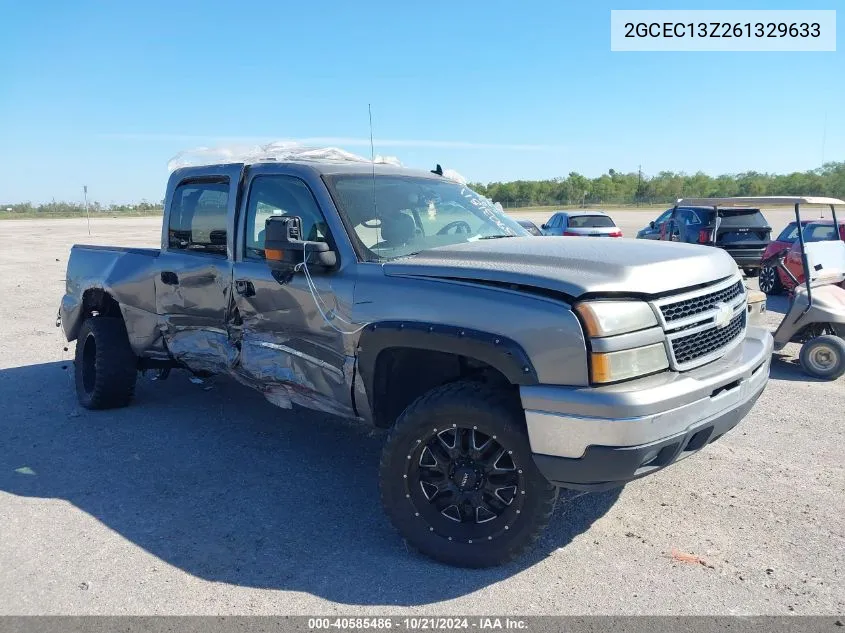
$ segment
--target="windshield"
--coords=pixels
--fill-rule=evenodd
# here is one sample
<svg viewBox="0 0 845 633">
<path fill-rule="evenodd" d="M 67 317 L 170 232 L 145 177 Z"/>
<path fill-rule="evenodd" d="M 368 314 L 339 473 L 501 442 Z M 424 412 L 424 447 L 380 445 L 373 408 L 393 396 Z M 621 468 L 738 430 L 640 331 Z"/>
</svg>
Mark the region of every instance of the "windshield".
<svg viewBox="0 0 845 633">
<path fill-rule="evenodd" d="M 463 243 L 477 240 L 530 235 L 519 223 L 505 215 L 490 202 L 463 185 L 444 179 L 398 176 L 349 174 L 326 177 L 326 181 L 342 214 L 346 216 L 365 253 L 367 261 L 380 261 L 412 255 L 426 249 Z"/>
<path fill-rule="evenodd" d="M 614 222 L 608 216 L 590 215 L 581 215 L 579 216 L 570 216 L 568 226 L 571 228 L 592 228 L 615 227 Z"/>
<path fill-rule="evenodd" d="M 787 242 L 791 243 L 796 241 L 798 238 L 798 231 L 796 222 L 790 222 L 787 226 L 781 233 L 778 237 L 777 241 Z"/>
</svg>

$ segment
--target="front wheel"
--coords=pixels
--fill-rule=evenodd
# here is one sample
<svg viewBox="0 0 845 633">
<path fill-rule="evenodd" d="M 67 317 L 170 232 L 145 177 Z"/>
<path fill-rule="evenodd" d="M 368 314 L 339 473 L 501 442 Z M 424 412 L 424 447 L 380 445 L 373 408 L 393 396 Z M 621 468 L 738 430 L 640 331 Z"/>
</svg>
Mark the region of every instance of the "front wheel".
<svg viewBox="0 0 845 633">
<path fill-rule="evenodd" d="M 784 289 L 778 272 L 776 268 L 772 266 L 763 266 L 761 269 L 758 282 L 760 290 L 769 296 L 780 295 Z"/>
<path fill-rule="evenodd" d="M 407 541 L 422 553 L 441 562 L 462 567 L 488 567 L 514 560 L 535 542 L 551 519 L 558 492 L 540 473 L 534 463 L 520 408 L 502 389 L 493 389 L 473 382 L 458 382 L 435 388 L 411 404 L 402 414 L 389 434 L 381 459 L 380 482 L 382 501 L 389 518 Z"/>
<path fill-rule="evenodd" d="M 801 349 L 799 360 L 802 367 L 805 372 L 815 377 L 827 380 L 834 380 L 845 374 L 845 340 L 835 335 L 823 335 L 814 338 L 804 343 Z"/>
<path fill-rule="evenodd" d="M 758 268 L 744 268 L 743 271 L 746 277 L 751 278 L 757 277 L 760 273 L 760 269 Z"/>
</svg>

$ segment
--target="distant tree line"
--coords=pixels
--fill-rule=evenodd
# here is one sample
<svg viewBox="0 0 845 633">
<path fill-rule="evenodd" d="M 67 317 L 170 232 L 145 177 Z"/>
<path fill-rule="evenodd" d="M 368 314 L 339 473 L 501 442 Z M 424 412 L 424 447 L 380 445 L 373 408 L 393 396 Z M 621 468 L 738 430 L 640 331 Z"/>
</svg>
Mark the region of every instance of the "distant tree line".
<svg viewBox="0 0 845 633">
<path fill-rule="evenodd" d="M 712 197 L 780 195 L 817 195 L 845 199 L 845 162 L 830 162 L 817 169 L 787 174 L 771 174 L 752 171 L 715 177 L 699 172 L 691 175 L 677 172 L 663 171 L 651 177 L 637 172 L 625 173 L 612 169 L 597 178 L 590 178 L 572 171 L 568 176 L 549 180 L 521 180 L 508 182 L 470 183 L 470 187 L 508 208 L 535 206 L 580 206 L 604 204 L 655 204 L 670 203 L 681 197 Z M 35 205 L 30 203 L 7 204 L 0 206 L 0 214 L 6 217 L 17 216 L 77 216 L 85 214 L 85 206 L 81 202 L 52 202 Z M 98 202 L 90 202 L 89 209 L 91 214 L 149 215 L 162 212 L 163 202 L 142 201 L 134 204 L 102 205 Z"/>
<path fill-rule="evenodd" d="M 682 197 L 713 197 L 781 195 L 813 195 L 835 197 L 845 200 L 845 162 L 830 162 L 815 170 L 781 175 L 756 172 L 752 171 L 715 177 L 699 172 L 692 175 L 667 171 L 648 177 L 636 172 L 625 173 L 610 169 L 607 173 L 595 178 L 589 178 L 572 171 L 567 177 L 548 180 L 522 180 L 509 182 L 471 183 L 470 187 L 508 208 L 533 206 L 562 205 L 581 206 L 603 204 L 647 204 L 670 203 Z"/>
<path fill-rule="evenodd" d="M 0 208 L 0 212 L 8 216 L 38 216 L 67 217 L 85 215 L 86 209 L 84 203 L 74 202 L 61 202 L 56 200 L 47 203 L 33 204 L 28 202 L 13 204 L 3 204 Z M 88 211 L 92 216 L 98 214 L 147 215 L 161 212 L 163 207 L 163 201 L 157 202 L 142 201 L 134 204 L 117 204 L 103 205 L 98 202 L 89 202 Z"/>
</svg>

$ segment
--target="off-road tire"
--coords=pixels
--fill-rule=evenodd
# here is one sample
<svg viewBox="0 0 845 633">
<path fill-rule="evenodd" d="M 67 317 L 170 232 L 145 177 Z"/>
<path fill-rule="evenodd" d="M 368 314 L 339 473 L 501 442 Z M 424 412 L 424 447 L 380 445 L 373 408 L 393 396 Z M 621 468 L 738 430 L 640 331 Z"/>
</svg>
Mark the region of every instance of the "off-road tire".
<svg viewBox="0 0 845 633">
<path fill-rule="evenodd" d="M 97 316 L 86 319 L 77 336 L 75 356 L 75 383 L 77 395 L 80 405 L 89 409 L 104 409 L 124 407 L 128 405 L 134 396 L 138 360 L 130 346 L 124 322 L 119 318 Z"/>
<path fill-rule="evenodd" d="M 424 555 L 450 565 L 475 568 L 490 567 L 514 560 L 534 544 L 548 524 L 553 513 L 558 492 L 541 474 L 534 463 L 524 421 L 524 415 L 517 398 L 503 389 L 494 389 L 480 383 L 460 381 L 434 388 L 407 407 L 390 431 L 383 450 L 380 467 L 380 486 L 382 503 L 391 521 L 408 543 Z M 494 438 L 494 451 L 506 458 L 508 475 L 516 478 L 511 504 L 504 507 L 497 518 L 478 523 L 479 510 L 475 509 L 475 519 L 455 523 L 442 518 L 425 495 L 425 489 L 420 493 L 421 480 L 414 477 L 415 470 L 421 476 L 425 447 L 442 440 L 442 435 L 458 437 L 458 427 L 465 429 L 464 442 L 476 442 L 475 438 Z M 481 476 L 485 486 L 500 474 Z M 453 489 L 457 481 L 445 480 Z M 496 461 L 492 470 L 502 470 Z M 465 494 L 454 490 L 450 494 Z"/>
<path fill-rule="evenodd" d="M 760 290 L 769 296 L 775 296 L 783 293 L 784 289 L 777 267 L 765 265 L 761 268 L 758 282 Z"/>
<path fill-rule="evenodd" d="M 826 380 L 834 380 L 845 374 L 845 340 L 837 336 L 828 334 L 813 338 L 802 345 L 799 359 L 803 370 L 809 375 Z M 819 362 L 824 359 L 828 362 Z M 820 352 L 824 355 L 819 356 Z"/>
</svg>

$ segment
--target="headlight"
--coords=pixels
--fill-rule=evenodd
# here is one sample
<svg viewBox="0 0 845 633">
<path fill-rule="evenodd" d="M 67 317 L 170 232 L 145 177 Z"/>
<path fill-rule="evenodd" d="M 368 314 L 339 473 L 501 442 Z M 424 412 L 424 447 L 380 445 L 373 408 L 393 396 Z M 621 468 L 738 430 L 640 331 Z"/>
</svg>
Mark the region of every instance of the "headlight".
<svg viewBox="0 0 845 633">
<path fill-rule="evenodd" d="M 602 353 L 594 352 L 590 354 L 591 361 L 590 366 L 591 382 L 596 383 L 603 383 L 620 381 L 668 369 L 669 364 L 663 343 L 657 343 L 647 346 L 619 351 Z"/>
<path fill-rule="evenodd" d="M 603 337 L 631 332 L 652 327 L 658 324 L 653 311 L 649 305 L 642 301 L 632 301 L 590 301 L 581 303 L 575 306 L 575 310 L 581 317 L 588 335 L 592 337 Z"/>
</svg>

